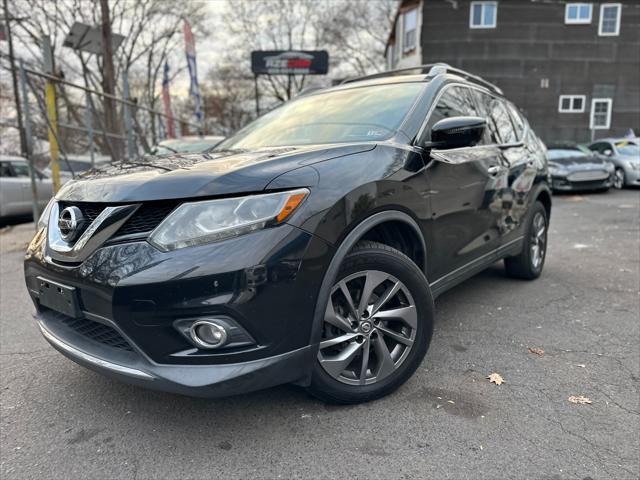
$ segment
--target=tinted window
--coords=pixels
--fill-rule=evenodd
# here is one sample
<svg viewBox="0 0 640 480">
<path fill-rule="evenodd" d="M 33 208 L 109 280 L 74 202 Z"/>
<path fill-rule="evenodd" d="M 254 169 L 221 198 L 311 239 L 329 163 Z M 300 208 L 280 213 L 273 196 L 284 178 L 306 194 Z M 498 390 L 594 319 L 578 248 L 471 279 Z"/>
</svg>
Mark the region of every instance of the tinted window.
<svg viewBox="0 0 640 480">
<path fill-rule="evenodd" d="M 606 142 L 600 142 L 589 146 L 590 150 L 595 151 L 599 153 L 604 154 L 605 151 L 608 150 L 612 151 L 612 148 L 610 144 Z"/>
<path fill-rule="evenodd" d="M 493 98 L 490 104 L 490 115 L 497 129 L 498 136 L 502 144 L 507 144 L 516 143 L 518 139 L 508 111 L 505 102 L 497 98 Z"/>
<path fill-rule="evenodd" d="M 12 177 L 13 175 L 10 166 L 8 162 L 0 162 L 0 177 Z"/>
<path fill-rule="evenodd" d="M 11 162 L 16 177 L 29 177 L 29 169 L 27 164 L 23 162 Z"/>
<path fill-rule="evenodd" d="M 479 116 L 484 117 L 487 122 L 487 127 L 484 134 L 483 143 L 486 144 L 498 144 L 502 143 L 498 133 L 498 128 L 492 115 L 491 114 L 491 110 L 492 104 L 495 98 L 488 94 L 475 89 L 471 90 L 480 110 Z"/>
<path fill-rule="evenodd" d="M 445 89 L 440 97 L 436 106 L 431 113 L 427 126 L 429 130 L 439 121 L 446 118 L 461 116 L 481 116 L 476 107 L 469 89 L 461 86 L 452 86 Z"/>
<path fill-rule="evenodd" d="M 305 96 L 289 102 L 257 119 L 235 135 L 218 146 L 217 149 L 252 149 L 270 146 L 277 146 L 359 141 L 375 141 L 387 139 L 393 135 L 424 88 L 424 83 L 403 83 L 388 85 L 353 88 Z"/>
<path fill-rule="evenodd" d="M 524 133 L 526 124 L 524 119 L 522 115 L 516 107 L 512 103 L 507 103 L 508 108 L 511 115 L 512 122 L 517 139 L 520 140 L 523 138 Z"/>
</svg>

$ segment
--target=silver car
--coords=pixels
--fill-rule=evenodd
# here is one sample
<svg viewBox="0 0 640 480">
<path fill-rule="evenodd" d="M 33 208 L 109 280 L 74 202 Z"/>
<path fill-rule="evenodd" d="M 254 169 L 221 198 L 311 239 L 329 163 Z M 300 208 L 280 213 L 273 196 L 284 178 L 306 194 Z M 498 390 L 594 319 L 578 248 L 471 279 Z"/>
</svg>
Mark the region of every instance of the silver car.
<svg viewBox="0 0 640 480">
<path fill-rule="evenodd" d="M 614 187 L 620 189 L 626 186 L 640 186 L 640 142 L 638 138 L 610 138 L 599 140 L 589 145 L 589 149 L 605 157 L 615 165 Z"/>
<path fill-rule="evenodd" d="M 32 213 L 32 194 L 28 164 L 26 160 L 20 157 L 0 155 L 0 218 L 26 216 Z M 53 194 L 53 188 L 51 179 L 47 177 L 41 171 L 36 170 L 36 183 L 38 202 L 41 210 L 44 208 Z"/>
</svg>

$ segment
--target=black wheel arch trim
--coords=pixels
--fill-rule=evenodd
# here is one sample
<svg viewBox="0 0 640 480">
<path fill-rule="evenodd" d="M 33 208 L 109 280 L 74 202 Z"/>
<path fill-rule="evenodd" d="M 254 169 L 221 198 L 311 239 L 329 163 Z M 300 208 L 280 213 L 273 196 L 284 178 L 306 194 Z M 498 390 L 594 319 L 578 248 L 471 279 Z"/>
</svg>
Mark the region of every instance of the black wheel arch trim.
<svg viewBox="0 0 640 480">
<path fill-rule="evenodd" d="M 424 237 L 420 228 L 416 221 L 409 215 L 398 210 L 386 210 L 373 214 L 365 219 L 353 228 L 338 247 L 326 271 L 317 297 L 311 332 L 310 344 L 317 346 L 319 342 L 323 317 L 324 317 L 325 307 L 329 299 L 330 292 L 341 265 L 349 252 L 364 236 L 367 232 L 376 226 L 389 221 L 399 221 L 404 223 L 411 227 L 416 233 L 421 242 L 421 246 L 425 257 L 425 267 L 422 269 L 426 276 L 426 244 Z"/>
</svg>

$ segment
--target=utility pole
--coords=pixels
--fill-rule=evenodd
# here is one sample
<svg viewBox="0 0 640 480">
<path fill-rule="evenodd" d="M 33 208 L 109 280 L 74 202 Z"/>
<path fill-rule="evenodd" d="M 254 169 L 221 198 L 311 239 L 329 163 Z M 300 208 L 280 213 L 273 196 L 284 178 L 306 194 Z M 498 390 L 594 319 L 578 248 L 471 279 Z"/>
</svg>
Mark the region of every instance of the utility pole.
<svg viewBox="0 0 640 480">
<path fill-rule="evenodd" d="M 58 138 L 56 90 L 56 85 L 52 78 L 57 76 L 53 51 L 49 35 L 42 35 L 43 64 L 44 72 L 50 76 L 46 82 L 45 90 L 47 114 L 48 126 L 48 135 L 50 147 L 50 161 L 52 176 L 53 192 L 57 193 L 60 187 L 59 150 Z"/>
<path fill-rule="evenodd" d="M 101 27 L 102 33 L 102 50 L 103 72 L 103 91 L 106 95 L 104 99 L 105 124 L 107 131 L 118 135 L 120 132 L 115 101 L 110 96 L 115 95 L 115 70 L 113 62 L 112 36 L 110 14 L 108 0 L 100 0 L 101 13 L 102 23 Z M 117 158 L 113 160 L 119 160 L 121 155 L 120 138 L 115 138 L 113 143 L 114 147 L 112 150 Z"/>
<path fill-rule="evenodd" d="M 9 49 L 9 57 L 12 76 L 13 90 L 14 94 L 20 140 L 21 151 L 21 155 L 27 159 L 27 149 L 26 140 L 22 116 L 22 110 L 20 100 L 14 54 L 11 27 L 11 22 L 12 18 L 9 12 L 8 5 L 8 0 L 3 0 L 3 6 L 7 32 L 7 37 Z"/>
</svg>

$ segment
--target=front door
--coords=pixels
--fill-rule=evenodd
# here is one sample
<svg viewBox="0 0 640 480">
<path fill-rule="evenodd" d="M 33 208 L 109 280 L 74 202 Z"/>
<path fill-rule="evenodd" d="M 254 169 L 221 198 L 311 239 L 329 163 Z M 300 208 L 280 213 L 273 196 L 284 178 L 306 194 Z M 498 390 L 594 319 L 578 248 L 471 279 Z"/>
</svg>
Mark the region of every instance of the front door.
<svg viewBox="0 0 640 480">
<path fill-rule="evenodd" d="M 506 192 L 508 172 L 501 150 L 495 142 L 485 141 L 474 147 L 430 151 L 431 160 L 425 172 L 429 181 L 431 198 L 431 222 L 427 233 L 428 243 L 438 255 L 431 257 L 431 282 L 437 281 L 447 276 L 455 276 L 457 271 L 462 271 L 490 258 L 501 242 L 500 222 L 503 209 L 503 196 Z M 442 118 L 457 116 L 482 116 L 468 87 L 460 85 L 446 85 L 427 123 L 428 130 Z"/>
</svg>

